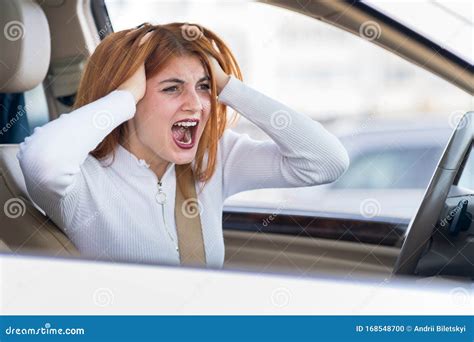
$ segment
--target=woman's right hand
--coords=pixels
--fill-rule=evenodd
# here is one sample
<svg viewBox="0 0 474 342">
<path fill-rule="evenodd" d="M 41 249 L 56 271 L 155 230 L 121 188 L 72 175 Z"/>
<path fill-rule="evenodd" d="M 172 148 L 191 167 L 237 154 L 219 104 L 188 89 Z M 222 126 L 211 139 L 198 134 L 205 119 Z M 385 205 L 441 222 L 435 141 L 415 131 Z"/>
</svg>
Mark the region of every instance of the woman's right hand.
<svg viewBox="0 0 474 342">
<path fill-rule="evenodd" d="M 117 88 L 117 90 L 127 90 L 131 92 L 135 99 L 135 105 L 144 97 L 146 90 L 146 82 L 145 67 L 143 63 L 134 74 Z"/>
<path fill-rule="evenodd" d="M 133 75 L 119 86 L 116 90 L 127 90 L 131 92 L 135 99 L 135 105 L 145 96 L 146 88 L 146 79 L 145 66 L 146 65 L 142 64 Z M 152 32 L 148 32 L 148 33 L 144 35 L 140 41 L 139 46 L 143 45 L 151 36 Z"/>
</svg>

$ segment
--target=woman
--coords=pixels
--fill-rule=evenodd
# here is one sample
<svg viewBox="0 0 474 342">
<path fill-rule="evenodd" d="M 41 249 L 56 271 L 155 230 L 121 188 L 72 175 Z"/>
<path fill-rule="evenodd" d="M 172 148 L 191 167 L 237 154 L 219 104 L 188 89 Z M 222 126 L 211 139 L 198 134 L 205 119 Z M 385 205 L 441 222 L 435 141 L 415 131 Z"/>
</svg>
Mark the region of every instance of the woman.
<svg viewBox="0 0 474 342">
<path fill-rule="evenodd" d="M 28 190 L 32 198 L 69 237 L 83 256 L 106 260 L 168 264 L 204 265 L 221 268 L 225 259 L 222 226 L 223 201 L 233 194 L 250 189 L 312 186 L 332 182 L 344 173 L 349 163 L 347 152 L 337 138 L 324 129 L 322 125 L 245 85 L 235 58 L 223 41 L 208 29 L 189 24 L 173 23 L 165 25 L 142 24 L 137 28 L 112 34 L 102 41 L 88 61 L 78 91 L 74 110 L 39 128 L 21 144 L 18 156 Z M 257 141 L 228 129 L 226 106 L 230 106 L 266 132 L 274 141 Z"/>
</svg>

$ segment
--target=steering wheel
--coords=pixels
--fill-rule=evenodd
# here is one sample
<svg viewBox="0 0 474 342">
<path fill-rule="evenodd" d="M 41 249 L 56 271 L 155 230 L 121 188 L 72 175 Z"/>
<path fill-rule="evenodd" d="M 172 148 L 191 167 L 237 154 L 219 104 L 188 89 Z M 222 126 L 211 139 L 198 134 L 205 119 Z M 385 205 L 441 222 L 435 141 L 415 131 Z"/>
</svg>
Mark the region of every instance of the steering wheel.
<svg viewBox="0 0 474 342">
<path fill-rule="evenodd" d="M 416 267 L 426 244 L 428 243 L 432 235 L 433 231 L 453 183 L 458 172 L 464 157 L 469 150 L 474 138 L 474 112 L 467 112 L 458 122 L 454 131 L 431 179 L 420 206 L 416 214 L 409 224 L 402 247 L 394 268 L 392 274 L 397 275 L 405 274 L 410 275 L 415 274 Z"/>
</svg>

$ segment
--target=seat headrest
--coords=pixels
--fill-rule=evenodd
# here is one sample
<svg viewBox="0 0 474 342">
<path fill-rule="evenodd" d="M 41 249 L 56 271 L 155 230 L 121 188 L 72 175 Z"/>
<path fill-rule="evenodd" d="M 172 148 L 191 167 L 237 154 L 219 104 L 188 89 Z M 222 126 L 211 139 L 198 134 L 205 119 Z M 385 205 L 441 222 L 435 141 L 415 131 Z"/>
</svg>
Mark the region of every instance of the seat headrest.
<svg viewBox="0 0 474 342">
<path fill-rule="evenodd" d="M 7 93 L 23 92 L 32 89 L 41 83 L 44 79 L 47 73 L 50 62 L 51 52 L 51 43 L 49 27 L 46 16 L 40 6 L 35 2 L 31 0 L 1 0 L 0 23 L 0 92 Z"/>
</svg>

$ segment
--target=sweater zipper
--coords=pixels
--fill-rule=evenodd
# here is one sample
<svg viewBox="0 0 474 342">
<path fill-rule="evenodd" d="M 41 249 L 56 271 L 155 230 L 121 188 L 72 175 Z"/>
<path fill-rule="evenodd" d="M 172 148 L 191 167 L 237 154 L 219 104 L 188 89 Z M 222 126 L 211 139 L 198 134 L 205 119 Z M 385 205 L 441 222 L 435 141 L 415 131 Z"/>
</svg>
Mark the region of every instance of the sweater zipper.
<svg viewBox="0 0 474 342">
<path fill-rule="evenodd" d="M 167 225 L 165 217 L 165 206 L 164 208 L 167 198 L 166 194 L 163 190 L 162 187 L 162 183 L 159 179 L 157 183 L 158 187 L 158 191 L 156 195 L 155 196 L 156 201 L 161 205 L 163 221 L 165 228 L 165 230 L 175 246 L 176 251 L 179 253 L 179 249 L 178 245 L 173 237 L 170 232 Z"/>
</svg>

